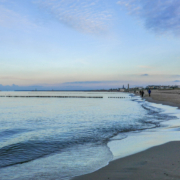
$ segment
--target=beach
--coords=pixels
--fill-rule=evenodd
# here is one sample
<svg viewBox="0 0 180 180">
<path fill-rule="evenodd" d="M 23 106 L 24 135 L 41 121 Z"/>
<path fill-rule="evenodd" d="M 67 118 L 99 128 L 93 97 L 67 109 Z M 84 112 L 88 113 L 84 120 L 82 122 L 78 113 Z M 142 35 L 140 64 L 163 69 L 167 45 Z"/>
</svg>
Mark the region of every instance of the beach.
<svg viewBox="0 0 180 180">
<path fill-rule="evenodd" d="M 179 179 L 180 143 L 179 145 L 180 129 L 180 110 L 174 107 L 148 102 L 138 96 L 134 96 L 132 93 L 114 92 L 30 92 L 0 92 L 1 100 L 0 106 L 1 116 L 0 122 L 1 126 L 0 131 L 1 135 L 0 152 L 0 180 L 22 180 L 26 179 L 49 180 L 55 179 L 68 180 L 73 178 L 86 180 L 90 179 L 94 180 L 109 179 L 139 179 Z M 163 100 L 156 101 L 156 97 L 163 96 L 158 92 L 154 91 L 150 100 L 160 102 Z M 171 95 L 175 92 L 169 93 L 162 93 L 168 99 L 167 95 Z M 144 98 L 148 98 L 147 91 Z M 93 98 L 95 97 L 104 97 L 102 98 Z"/>
<path fill-rule="evenodd" d="M 180 179 L 180 141 L 172 141 L 174 142 L 169 142 L 162 145 L 156 146 L 135 154 L 110 162 L 109 165 L 95 172 L 82 176 L 74 178 L 73 180 L 103 180 L 107 179 L 116 180 L 150 180 L 154 179 L 161 180 L 159 179 L 168 180 L 176 180 Z M 144 97 L 147 101 L 159 104 L 167 105 L 180 108 L 180 90 L 153 90 L 150 98 L 146 91 Z"/>
<path fill-rule="evenodd" d="M 50 180 L 55 179 L 66 180 L 96 171 L 105 166 L 114 159 L 113 149 L 110 149 L 109 143 L 117 143 L 116 137 L 121 142 L 129 142 L 132 148 L 133 139 L 137 136 L 140 138 L 139 142 L 142 143 L 141 138 L 145 137 L 140 133 L 133 134 L 134 131 L 142 130 L 155 129 L 160 122 L 163 121 L 164 116 L 160 114 L 162 110 L 151 106 L 132 94 L 119 92 L 73 92 L 64 92 L 28 91 L 12 92 L 2 91 L 0 94 L 1 97 L 0 108 L 1 117 L 0 122 L 0 180 L 45 180 Z M 141 151 L 138 149 L 133 148 L 133 152 L 128 152 L 127 155 L 134 154 Z M 171 121 L 171 115 L 167 117 Z M 94 98 L 96 97 L 104 97 L 102 98 Z M 137 147 L 137 140 L 135 145 Z M 153 113 L 155 110 L 157 113 Z"/>
<path fill-rule="evenodd" d="M 144 97 L 147 101 L 152 102 L 159 104 L 167 105 L 180 108 L 180 90 L 152 90 L 151 96 L 150 98 L 148 94 L 146 90 L 145 92 L 145 96 Z"/>
</svg>

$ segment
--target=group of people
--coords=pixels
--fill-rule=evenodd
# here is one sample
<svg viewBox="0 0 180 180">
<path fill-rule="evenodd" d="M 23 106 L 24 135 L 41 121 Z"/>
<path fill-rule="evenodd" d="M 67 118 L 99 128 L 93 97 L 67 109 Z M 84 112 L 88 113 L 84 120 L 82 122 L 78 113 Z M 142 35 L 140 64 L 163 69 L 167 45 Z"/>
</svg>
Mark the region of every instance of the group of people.
<svg viewBox="0 0 180 180">
<path fill-rule="evenodd" d="M 141 91 L 140 92 L 141 97 L 145 96 L 144 95 L 144 91 L 143 90 Z M 149 98 L 151 94 L 151 90 L 149 88 L 147 91 L 149 95 Z"/>
</svg>

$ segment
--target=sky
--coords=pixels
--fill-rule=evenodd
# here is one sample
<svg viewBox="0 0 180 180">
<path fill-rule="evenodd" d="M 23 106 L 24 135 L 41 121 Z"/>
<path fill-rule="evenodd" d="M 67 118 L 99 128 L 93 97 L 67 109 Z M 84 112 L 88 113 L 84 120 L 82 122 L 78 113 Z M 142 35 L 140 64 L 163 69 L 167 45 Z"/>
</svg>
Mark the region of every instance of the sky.
<svg viewBox="0 0 180 180">
<path fill-rule="evenodd" d="M 36 88 L 43 89 L 75 90 L 121 88 L 124 85 L 130 84 L 130 87 L 139 86 L 143 86 L 155 84 L 160 85 L 180 85 L 180 23 L 180 0 L 15 0 L 0 0 L 0 89 L 12 90 L 18 87 L 18 89 L 32 89 Z"/>
</svg>

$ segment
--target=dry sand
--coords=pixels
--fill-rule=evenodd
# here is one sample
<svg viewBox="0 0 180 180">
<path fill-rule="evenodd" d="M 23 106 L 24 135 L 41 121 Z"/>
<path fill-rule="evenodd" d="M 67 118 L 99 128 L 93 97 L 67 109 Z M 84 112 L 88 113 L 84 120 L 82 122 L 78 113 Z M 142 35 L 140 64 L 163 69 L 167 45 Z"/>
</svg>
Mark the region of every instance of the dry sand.
<svg viewBox="0 0 180 180">
<path fill-rule="evenodd" d="M 77 177 L 72 180 L 180 180 L 180 141 L 176 142 L 170 142 L 166 144 L 154 147 L 139 153 L 113 161 L 107 166 L 93 173 L 78 177 Z M 180 90 L 153 90 L 150 98 L 146 91 L 144 98 L 148 101 L 178 107 L 180 108 Z"/>
</svg>

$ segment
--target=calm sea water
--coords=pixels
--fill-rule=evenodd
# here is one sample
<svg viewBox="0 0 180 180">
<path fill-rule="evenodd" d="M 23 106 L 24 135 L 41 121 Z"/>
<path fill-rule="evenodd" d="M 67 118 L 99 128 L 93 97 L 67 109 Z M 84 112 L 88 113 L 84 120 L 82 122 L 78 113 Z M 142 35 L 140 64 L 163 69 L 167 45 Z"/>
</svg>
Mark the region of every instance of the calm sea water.
<svg viewBox="0 0 180 180">
<path fill-rule="evenodd" d="M 150 106 L 131 94 L 121 93 L 107 93 L 85 92 L 1 92 L 0 95 L 17 95 L 64 96 L 102 96 L 103 98 L 39 98 L 16 98 L 0 97 L 0 172 L 1 180 L 40 179 L 63 179 L 69 179 L 76 176 L 92 172 L 108 164 L 113 159 L 113 155 L 106 143 L 112 141 L 119 140 L 128 138 L 128 133 L 140 131 L 147 129 L 151 129 L 160 127 L 162 121 L 165 121 L 176 118 L 172 115 L 163 114 L 161 108 Z M 108 98 L 110 97 L 125 97 L 123 98 Z"/>
</svg>

